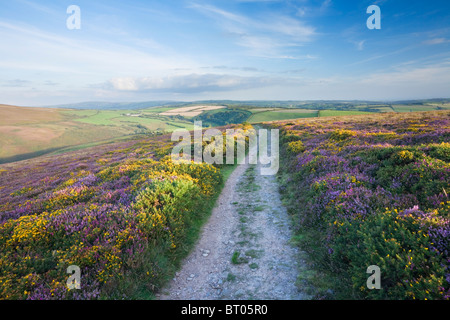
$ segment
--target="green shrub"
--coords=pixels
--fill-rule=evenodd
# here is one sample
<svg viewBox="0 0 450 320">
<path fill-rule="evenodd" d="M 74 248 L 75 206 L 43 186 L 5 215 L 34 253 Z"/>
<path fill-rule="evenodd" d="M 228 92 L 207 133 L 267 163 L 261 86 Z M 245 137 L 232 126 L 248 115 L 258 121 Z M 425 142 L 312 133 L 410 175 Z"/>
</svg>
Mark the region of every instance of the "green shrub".
<svg viewBox="0 0 450 320">
<path fill-rule="evenodd" d="M 330 136 L 330 139 L 334 140 L 338 142 L 347 140 L 349 138 L 357 135 L 357 133 L 353 131 L 344 129 L 340 129 L 333 131 Z"/>
<path fill-rule="evenodd" d="M 438 254 L 430 249 L 430 239 L 418 220 L 411 216 L 401 216 L 395 211 L 386 210 L 385 212 L 371 215 L 363 221 L 346 221 L 336 223 L 336 236 L 333 248 L 334 252 L 332 258 L 336 264 L 343 268 L 343 273 L 350 274 L 354 292 L 367 299 L 392 299 L 396 300 L 411 299 L 442 299 L 441 289 L 444 285 L 444 268 L 441 264 Z M 381 290 L 369 290 L 366 285 L 367 277 L 366 270 L 371 264 L 379 267 L 381 271 Z"/>
<path fill-rule="evenodd" d="M 295 141 L 299 141 L 301 139 L 300 136 L 293 134 L 284 134 L 286 135 L 282 135 L 280 141 L 281 139 L 281 143 L 287 143 Z"/>
<path fill-rule="evenodd" d="M 288 145 L 287 150 L 291 153 L 295 154 L 296 155 L 303 152 L 306 149 L 302 142 L 303 141 L 298 140 L 298 141 L 289 142 Z"/>
<path fill-rule="evenodd" d="M 194 181 L 185 179 L 166 179 L 162 180 L 153 180 L 150 185 L 139 193 L 134 204 L 134 208 L 140 213 L 142 228 L 150 233 L 154 235 L 153 240 L 157 243 L 168 242 L 173 249 L 181 244 L 190 224 L 194 218 L 201 194 L 200 187 L 195 184 Z"/>
<path fill-rule="evenodd" d="M 446 142 L 442 142 L 441 144 L 435 144 L 430 146 L 429 149 L 428 153 L 431 157 L 442 160 L 443 161 L 450 162 L 450 143 Z"/>
<path fill-rule="evenodd" d="M 402 150 L 392 155 L 392 159 L 395 164 L 402 165 L 407 164 L 413 161 L 414 159 L 414 154 L 411 152 L 407 150 Z"/>
</svg>

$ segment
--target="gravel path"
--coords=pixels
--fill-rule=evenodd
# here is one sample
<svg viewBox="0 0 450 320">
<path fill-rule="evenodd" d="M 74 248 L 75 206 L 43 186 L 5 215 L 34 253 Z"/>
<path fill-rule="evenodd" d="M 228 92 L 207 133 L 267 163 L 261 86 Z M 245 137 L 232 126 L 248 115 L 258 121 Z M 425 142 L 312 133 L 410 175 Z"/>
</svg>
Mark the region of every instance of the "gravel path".
<svg viewBox="0 0 450 320">
<path fill-rule="evenodd" d="M 260 165 L 241 164 L 231 174 L 206 225 L 195 248 L 185 261 L 182 268 L 166 288 L 162 290 L 159 299 L 164 300 L 293 300 L 308 299 L 307 295 L 301 292 L 296 285 L 297 274 L 304 265 L 300 259 L 298 250 L 289 244 L 291 234 L 289 218 L 281 202 L 276 176 L 261 176 Z"/>
</svg>

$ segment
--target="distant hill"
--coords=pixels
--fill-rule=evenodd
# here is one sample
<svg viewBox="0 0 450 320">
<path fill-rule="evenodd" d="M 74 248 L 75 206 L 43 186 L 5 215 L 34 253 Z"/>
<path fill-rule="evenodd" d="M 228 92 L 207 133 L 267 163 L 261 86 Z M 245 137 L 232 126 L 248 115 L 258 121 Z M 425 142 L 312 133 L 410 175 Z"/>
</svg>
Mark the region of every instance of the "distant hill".
<svg viewBox="0 0 450 320">
<path fill-rule="evenodd" d="M 137 102 L 125 102 L 121 103 L 113 102 L 98 102 L 92 101 L 90 102 L 84 102 L 78 103 L 57 105 L 47 106 L 45 107 L 55 108 L 74 109 L 78 109 L 112 110 L 122 110 L 139 109 L 143 109 L 162 106 L 168 106 L 177 105 L 181 102 L 169 101 L 159 101 Z M 183 104 L 183 102 L 180 103 Z"/>
<path fill-rule="evenodd" d="M 165 132 L 170 132 L 179 128 L 192 129 L 194 120 L 200 120 L 211 127 L 246 121 L 253 123 L 302 118 L 333 117 L 386 112 L 397 113 L 445 110 L 450 110 L 450 99 L 429 99 L 391 102 L 357 101 L 270 101 L 206 100 L 190 102 L 169 101 L 125 102 L 124 103 L 95 101 L 42 107 L 20 107 L 0 104 L 0 163 L 11 162 L 30 158 L 72 147 L 81 148 L 138 134 L 156 135 Z M 199 109 L 199 106 L 218 106 L 225 107 L 218 109 L 213 108 L 202 113 L 186 113 L 177 108 L 192 109 Z M 180 110 L 177 114 L 173 109 Z"/>
<path fill-rule="evenodd" d="M 411 100 L 397 101 L 373 101 L 351 100 L 204 100 L 185 102 L 187 101 L 169 101 L 163 100 L 139 102 L 104 102 L 94 101 L 68 104 L 43 106 L 43 107 L 71 109 L 120 110 L 144 109 L 156 107 L 179 106 L 200 105 L 204 104 L 211 105 L 226 105 L 234 107 L 244 107 L 248 106 L 257 107 L 272 107 L 295 108 L 324 109 L 333 109 L 337 107 L 346 107 L 366 105 L 366 106 L 385 105 L 398 104 L 421 105 L 436 103 L 450 103 L 450 98 L 436 98 L 434 99 Z"/>
<path fill-rule="evenodd" d="M 23 107 L 8 105 L 0 104 L 0 126 L 7 126 L 29 124 L 34 123 L 49 122 L 62 120 L 62 116 L 60 115 L 59 110 L 51 108 L 29 107 Z"/>
</svg>

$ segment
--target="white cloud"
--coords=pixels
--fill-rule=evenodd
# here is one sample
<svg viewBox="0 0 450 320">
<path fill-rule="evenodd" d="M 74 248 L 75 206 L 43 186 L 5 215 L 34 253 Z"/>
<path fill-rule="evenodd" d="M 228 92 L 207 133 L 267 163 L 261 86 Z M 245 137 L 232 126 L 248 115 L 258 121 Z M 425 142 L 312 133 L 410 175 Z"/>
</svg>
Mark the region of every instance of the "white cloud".
<svg viewBox="0 0 450 320">
<path fill-rule="evenodd" d="M 21 87 L 28 87 L 31 85 L 31 81 L 20 79 L 13 79 L 15 80 L 10 80 L 1 82 L 0 85 L 2 87 Z"/>
<path fill-rule="evenodd" d="M 332 4 L 332 0 L 324 0 L 321 5 L 320 10 L 322 10 L 323 11 L 328 9 Z"/>
<path fill-rule="evenodd" d="M 146 73 L 158 73 L 162 74 L 168 70 L 180 67 L 197 67 L 196 63 L 181 53 L 168 52 L 163 46 L 159 46 L 156 42 L 150 39 L 131 39 L 134 45 L 137 41 L 141 47 L 152 47 L 156 49 L 156 53 L 149 53 L 134 46 L 102 40 L 86 38 L 81 38 L 59 35 L 43 31 L 35 27 L 25 24 L 17 25 L 5 22 L 0 22 L 0 49 L 2 56 L 0 67 L 5 70 L 12 69 L 27 72 L 34 71 L 55 74 L 68 74 L 72 77 L 83 77 L 83 79 L 90 77 L 100 78 L 105 76 L 110 78 L 112 73 L 119 74 L 129 74 L 136 75 Z"/>
<path fill-rule="evenodd" d="M 229 91 L 239 89 L 257 88 L 269 86 L 289 81 L 288 79 L 265 77 L 249 77 L 221 74 L 190 74 L 186 75 L 174 75 L 162 77 L 119 77 L 109 80 L 104 86 L 105 89 L 110 89 L 120 91 L 151 92 L 160 92 L 193 93 L 220 91 Z"/>
<path fill-rule="evenodd" d="M 297 10 L 296 15 L 303 18 L 303 17 L 307 17 L 309 18 L 313 17 L 322 16 L 328 13 L 332 7 L 333 4 L 331 0 L 325 0 L 318 4 L 313 4 L 308 1 L 299 1 L 301 2 L 300 6 L 295 10 Z"/>
<path fill-rule="evenodd" d="M 36 10 L 46 14 L 51 15 L 54 17 L 58 17 L 60 13 L 53 9 L 49 7 L 32 2 L 24 0 L 15 0 L 18 1 L 20 3 L 22 3 Z"/>
<path fill-rule="evenodd" d="M 360 41 L 356 43 L 357 50 L 362 51 L 364 49 L 364 45 L 366 41 L 364 40 Z"/>
<path fill-rule="evenodd" d="M 203 5 L 195 3 L 194 3 L 190 5 L 190 8 L 192 8 L 207 14 L 216 16 L 242 24 L 247 24 L 251 23 L 251 20 L 241 15 L 235 14 L 225 10 L 216 7 L 211 5 Z"/>
<path fill-rule="evenodd" d="M 190 7 L 214 19 L 225 32 L 226 34 L 236 37 L 235 43 L 240 46 L 249 49 L 248 53 L 252 55 L 281 58 L 290 56 L 285 53 L 286 49 L 303 45 L 308 42 L 312 41 L 317 34 L 316 29 L 300 20 L 284 15 L 274 13 L 268 14 L 261 18 L 251 17 L 233 13 L 210 5 L 192 4 Z"/>
<path fill-rule="evenodd" d="M 387 72 L 368 75 L 367 78 L 361 80 L 361 83 L 370 85 L 387 86 L 400 86 L 398 85 L 414 87 L 419 86 L 427 87 L 436 86 L 440 87 L 443 85 L 448 86 L 450 82 L 450 63 L 442 63 L 442 64 L 418 67 L 401 68 L 391 72 Z M 450 95 L 450 86 L 448 90 L 448 95 Z"/>
<path fill-rule="evenodd" d="M 436 38 L 428 40 L 427 40 L 422 43 L 424 44 L 431 45 L 435 45 L 439 44 L 448 43 L 450 42 L 450 40 L 449 40 L 445 38 Z"/>
</svg>

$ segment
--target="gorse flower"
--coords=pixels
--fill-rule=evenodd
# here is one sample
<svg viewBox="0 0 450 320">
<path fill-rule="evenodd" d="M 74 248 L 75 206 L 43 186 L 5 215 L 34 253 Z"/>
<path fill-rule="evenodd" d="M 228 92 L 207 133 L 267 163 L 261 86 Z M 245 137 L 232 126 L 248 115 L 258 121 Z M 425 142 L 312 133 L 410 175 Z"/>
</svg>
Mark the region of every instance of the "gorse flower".
<svg viewBox="0 0 450 320">
<path fill-rule="evenodd" d="M 449 265 L 450 231 L 449 200 L 445 190 L 449 190 L 450 176 L 450 113 L 446 111 L 438 115 L 376 115 L 368 119 L 352 118 L 346 121 L 322 120 L 301 120 L 291 121 L 287 124 L 271 124 L 281 129 L 283 171 L 290 176 L 281 190 L 287 190 L 292 206 L 292 210 L 298 214 L 300 229 L 317 234 L 317 240 L 328 254 L 329 269 L 347 272 L 354 287 L 363 298 L 400 299 L 448 299 L 450 295 L 450 270 Z M 365 289 L 366 274 L 361 271 L 374 264 L 382 268 L 385 286 L 382 291 Z M 303 148 L 294 151 L 293 144 L 300 140 Z M 320 257 L 324 256 L 317 249 L 310 255 Z"/>
<path fill-rule="evenodd" d="M 173 163 L 168 155 L 172 147 L 170 136 L 159 136 L 146 139 L 105 145 L 81 151 L 15 165 L 0 172 L 1 190 L 0 199 L 0 299 L 87 299 L 124 297 L 128 292 L 121 282 L 130 277 L 139 281 L 145 275 L 147 289 L 156 290 L 166 276 L 160 262 L 172 263 L 177 250 L 186 250 L 186 238 L 195 224 L 205 213 L 205 206 L 219 190 L 222 182 L 221 168 L 209 164 L 183 163 Z M 81 268 L 80 290 L 67 290 L 66 281 L 69 276 L 66 271 L 72 264 Z"/>
</svg>

